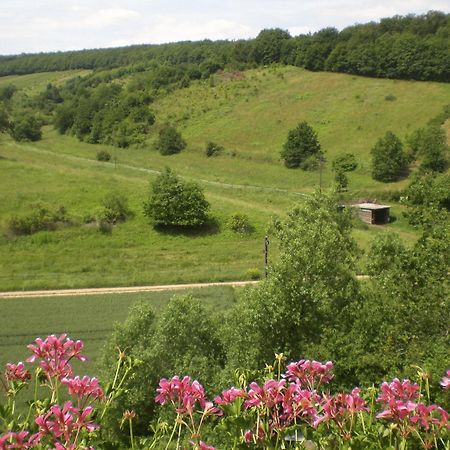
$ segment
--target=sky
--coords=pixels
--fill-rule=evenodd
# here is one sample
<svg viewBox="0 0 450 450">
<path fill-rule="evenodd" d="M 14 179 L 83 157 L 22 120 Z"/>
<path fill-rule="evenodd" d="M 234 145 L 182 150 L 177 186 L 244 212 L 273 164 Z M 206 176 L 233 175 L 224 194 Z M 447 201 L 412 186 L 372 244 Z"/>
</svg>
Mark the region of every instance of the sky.
<svg viewBox="0 0 450 450">
<path fill-rule="evenodd" d="M 398 14 L 403 15 L 410 13 L 420 14 L 432 9 L 450 13 L 450 0 L 228 0 L 195 0 L 189 1 L 169 0 L 0 0 L 0 54 L 11 54 L 112 47 L 139 44 L 173 42 L 183 40 L 254 38 L 263 28 L 281 28 L 289 31 L 293 36 L 315 31 L 331 25 L 339 29 L 357 23 L 363 23 Z"/>
</svg>

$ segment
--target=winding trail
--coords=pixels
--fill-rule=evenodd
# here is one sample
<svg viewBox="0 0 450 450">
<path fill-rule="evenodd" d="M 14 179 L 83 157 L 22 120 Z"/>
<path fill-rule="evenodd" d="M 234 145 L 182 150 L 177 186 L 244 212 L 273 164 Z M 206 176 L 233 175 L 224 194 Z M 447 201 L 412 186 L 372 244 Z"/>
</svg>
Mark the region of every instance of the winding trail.
<svg viewBox="0 0 450 450">
<path fill-rule="evenodd" d="M 59 153 L 27 145 L 16 145 L 17 148 L 34 152 L 63 158 L 75 161 L 79 161 L 92 164 L 98 164 L 104 166 L 108 165 L 113 168 L 117 167 L 125 169 L 133 170 L 149 174 L 157 175 L 161 174 L 161 171 L 154 169 L 145 168 L 117 162 L 99 162 L 95 160 L 65 153 Z M 242 189 L 267 192 L 274 192 L 307 197 L 310 195 L 305 193 L 291 190 L 273 187 L 242 184 L 237 184 L 214 181 L 198 178 L 192 178 L 181 175 L 177 175 L 181 178 L 187 180 L 194 180 L 199 183 L 214 186 L 231 189 Z"/>
</svg>

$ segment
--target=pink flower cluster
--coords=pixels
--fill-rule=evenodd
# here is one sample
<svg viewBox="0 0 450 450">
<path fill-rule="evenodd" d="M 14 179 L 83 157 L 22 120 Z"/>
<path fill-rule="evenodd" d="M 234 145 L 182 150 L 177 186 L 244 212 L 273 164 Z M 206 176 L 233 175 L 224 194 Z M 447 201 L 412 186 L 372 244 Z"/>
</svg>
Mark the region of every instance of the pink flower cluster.
<svg viewBox="0 0 450 450">
<path fill-rule="evenodd" d="M 67 385 L 69 394 L 78 398 L 79 399 L 87 398 L 89 397 L 94 400 L 102 399 L 105 397 L 103 391 L 98 382 L 97 378 L 91 378 L 87 376 L 81 377 L 77 376 L 74 378 L 62 378 L 61 383 Z"/>
<path fill-rule="evenodd" d="M 384 382 L 380 388 L 380 394 L 377 401 L 383 405 L 384 410 L 377 415 L 376 418 L 390 420 L 398 424 L 401 435 L 406 437 L 418 426 L 427 432 L 431 430 L 433 434 L 438 434 L 442 428 L 450 429 L 449 418 L 449 414 L 442 408 L 433 404 L 428 406 L 423 403 L 419 403 L 419 385 L 406 380 L 401 381 L 396 378 L 390 383 Z"/>
<path fill-rule="evenodd" d="M 72 368 L 69 362 L 73 357 L 81 361 L 86 361 L 86 357 L 80 354 L 83 347 L 82 341 L 74 341 L 68 338 L 66 334 L 63 334 L 58 337 L 51 335 L 44 340 L 38 337 L 35 341 L 36 345 L 31 344 L 27 347 L 32 351 L 33 355 L 27 359 L 27 362 L 34 362 L 37 358 L 41 358 L 39 364 L 44 371 L 48 378 L 56 378 L 61 379 L 72 375 Z"/>
<path fill-rule="evenodd" d="M 174 376 L 171 380 L 163 379 L 160 380 L 159 386 L 155 400 L 158 403 L 162 405 L 171 402 L 175 407 L 176 412 L 181 415 L 186 413 L 191 414 L 194 412 L 195 408 L 199 408 L 203 412 L 209 414 L 214 414 L 218 412 L 217 408 L 214 408 L 213 403 L 206 400 L 205 392 L 203 387 L 197 380 L 191 381 L 190 377 L 186 376 L 181 380 L 178 376 Z"/>
<path fill-rule="evenodd" d="M 50 441 L 54 444 L 56 450 L 73 450 L 77 449 L 77 441 L 80 436 L 80 432 L 84 429 L 91 433 L 99 427 L 90 421 L 89 417 L 94 410 L 91 406 L 81 409 L 74 407 L 70 401 L 67 401 L 62 408 L 57 405 L 52 406 L 48 412 L 37 417 L 35 421 L 39 428 L 39 437 L 42 441 L 46 437 L 50 437 Z"/>
<path fill-rule="evenodd" d="M 39 444 L 40 438 L 38 434 L 33 435 L 28 437 L 29 433 L 28 431 L 22 431 L 17 433 L 15 432 L 9 432 L 1 436 L 0 437 L 0 450 L 19 449 L 28 449 L 36 446 Z"/>
<path fill-rule="evenodd" d="M 323 363 L 317 361 L 301 360 L 300 361 L 289 364 L 286 369 L 286 374 L 284 375 L 289 381 L 297 383 L 312 390 L 317 389 L 320 384 L 324 383 L 328 383 L 332 380 L 334 376 L 331 372 L 333 368 L 333 363 L 330 361 Z"/>
<path fill-rule="evenodd" d="M 31 379 L 31 373 L 27 370 L 22 362 L 20 362 L 17 364 L 6 363 L 5 377 L 7 381 L 15 381 L 26 382 Z"/>
</svg>

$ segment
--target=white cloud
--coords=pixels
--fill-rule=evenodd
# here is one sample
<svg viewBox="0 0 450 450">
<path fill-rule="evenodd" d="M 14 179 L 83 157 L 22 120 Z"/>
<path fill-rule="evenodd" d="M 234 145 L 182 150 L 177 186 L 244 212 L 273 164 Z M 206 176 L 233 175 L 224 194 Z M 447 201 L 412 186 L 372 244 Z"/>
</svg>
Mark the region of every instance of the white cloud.
<svg viewBox="0 0 450 450">
<path fill-rule="evenodd" d="M 138 19 L 141 15 L 141 14 L 133 10 L 117 8 L 112 8 L 108 9 L 102 9 L 90 15 L 83 20 L 83 25 L 98 28 L 100 28 L 117 25 L 121 25 L 125 22 L 132 20 Z"/>
<path fill-rule="evenodd" d="M 183 40 L 201 40 L 206 38 L 214 40 L 217 39 L 232 39 L 247 38 L 255 34 L 255 30 L 244 24 L 229 20 L 216 18 L 202 22 L 203 21 L 186 20 L 175 18 L 168 16 L 159 16 L 155 24 L 143 32 L 138 34 L 139 42 L 159 43 L 168 42 L 173 42 Z"/>
</svg>

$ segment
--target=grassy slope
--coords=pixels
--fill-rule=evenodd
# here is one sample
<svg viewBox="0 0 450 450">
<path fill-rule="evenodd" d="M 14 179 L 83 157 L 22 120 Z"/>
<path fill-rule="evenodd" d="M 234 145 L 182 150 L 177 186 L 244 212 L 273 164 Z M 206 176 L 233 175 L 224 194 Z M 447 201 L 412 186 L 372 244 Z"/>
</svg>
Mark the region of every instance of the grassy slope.
<svg viewBox="0 0 450 450">
<path fill-rule="evenodd" d="M 217 78 L 215 88 L 204 82 L 194 83 L 190 88 L 175 92 L 154 103 L 158 121 L 146 148 L 121 150 L 110 147 L 89 145 L 47 129 L 41 142 L 17 144 L 4 136 L 0 138 L 0 184 L 2 195 L 0 206 L 0 226 L 14 213 L 25 213 L 33 201 L 40 200 L 56 205 L 64 204 L 76 221 L 98 208 L 101 196 L 116 189 L 126 194 L 136 215 L 134 219 L 115 228 L 112 236 L 106 236 L 87 226 L 70 227 L 51 233 L 43 232 L 11 241 L 0 236 L 0 290 L 18 289 L 181 282 L 245 278 L 247 269 L 262 266 L 262 238 L 272 215 L 284 213 L 300 196 L 294 192 L 311 192 L 318 184 L 319 174 L 285 169 L 278 160 L 279 151 L 289 129 L 301 120 L 307 120 L 316 129 L 329 160 L 342 151 L 356 153 L 361 167 L 350 175 L 350 188 L 356 199 L 370 191 L 398 188 L 406 182 L 385 185 L 375 182 L 369 177 L 369 152 L 377 138 L 390 129 L 403 138 L 439 112 L 450 99 L 450 86 L 443 84 L 370 79 L 330 73 L 311 73 L 300 69 L 284 67 L 247 72 L 244 80 L 222 82 Z M 290 193 L 266 190 L 238 189 L 202 182 L 220 228 L 193 236 L 158 233 L 149 226 L 142 214 L 142 204 L 148 190 L 148 182 L 156 176 L 142 169 L 161 169 L 168 165 L 190 179 L 287 189 Z M 152 144 L 159 126 L 166 119 L 177 122 L 189 144 L 187 149 L 179 155 L 164 158 L 154 150 Z M 407 240 L 414 240 L 414 234 L 401 219 L 386 227 L 355 230 L 355 235 L 365 248 L 373 235 L 395 229 Z M 227 217 L 234 212 L 246 212 L 256 227 L 256 232 L 248 238 L 236 235 L 226 228 Z M 226 146 L 225 154 L 215 158 L 206 158 L 203 147 L 209 139 Z M 117 156 L 118 164 L 95 162 L 95 154 L 102 147 Z M 7 77 L 17 84 L 21 83 L 33 90 L 33 76 L 28 76 L 26 84 L 21 77 Z M 329 167 L 324 168 L 324 186 L 330 185 L 333 180 Z M 387 94 L 395 95 L 396 101 L 385 101 Z M 42 74 L 36 74 L 37 83 L 44 83 Z M 400 210 L 397 206 L 393 212 L 400 218 Z"/>
<path fill-rule="evenodd" d="M 0 319 L 0 368 L 8 361 L 13 362 L 25 359 L 30 354 L 25 345 L 32 343 L 36 337 L 44 337 L 50 334 L 68 333 L 71 338 L 83 340 L 86 344 L 85 353 L 93 363 L 98 361 L 103 346 L 106 340 L 111 334 L 115 323 L 124 321 L 131 305 L 137 302 L 149 302 L 158 314 L 164 309 L 169 299 L 174 295 L 182 295 L 191 294 L 204 302 L 206 308 L 214 314 L 225 310 L 231 306 L 235 299 L 235 290 L 230 287 L 215 287 L 181 291 L 172 291 L 132 294 L 120 294 L 74 297 L 42 298 L 28 298 L 0 300 L 0 308 L 2 312 Z M 96 369 L 89 362 L 84 370 L 91 372 Z"/>
</svg>

